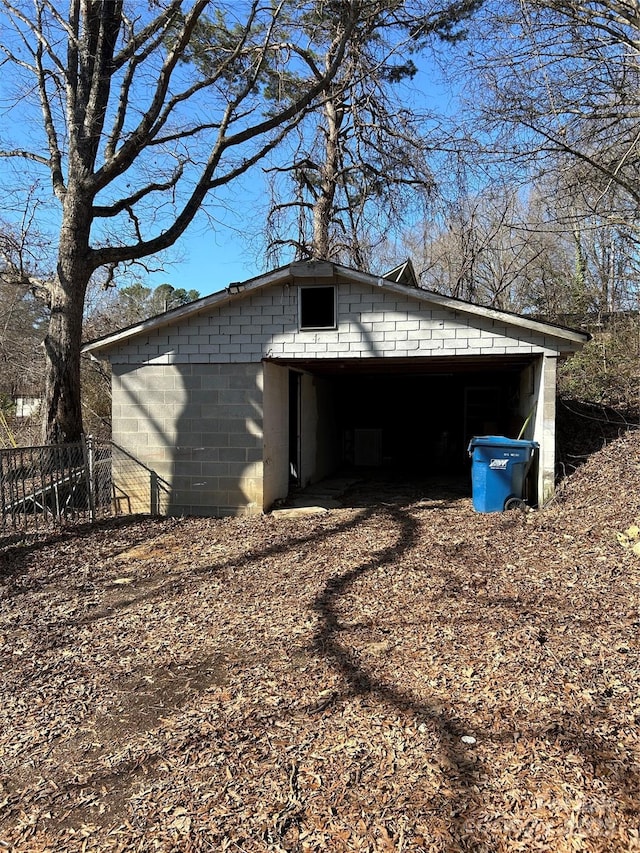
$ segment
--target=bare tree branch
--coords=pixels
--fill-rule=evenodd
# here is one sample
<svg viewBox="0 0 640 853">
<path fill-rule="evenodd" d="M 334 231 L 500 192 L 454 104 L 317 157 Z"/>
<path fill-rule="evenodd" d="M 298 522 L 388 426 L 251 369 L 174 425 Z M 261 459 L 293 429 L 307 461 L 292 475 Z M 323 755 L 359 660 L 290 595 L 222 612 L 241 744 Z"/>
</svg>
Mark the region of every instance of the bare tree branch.
<svg viewBox="0 0 640 853">
<path fill-rule="evenodd" d="M 183 174 L 184 168 L 182 163 L 175 171 L 173 176 L 168 180 L 162 183 L 158 182 L 151 183 L 143 187 L 135 193 L 129 196 L 120 199 L 114 204 L 107 206 L 93 205 L 93 212 L 94 216 L 104 218 L 113 217 L 124 211 L 128 211 L 150 194 L 170 190 L 176 186 Z"/>
</svg>

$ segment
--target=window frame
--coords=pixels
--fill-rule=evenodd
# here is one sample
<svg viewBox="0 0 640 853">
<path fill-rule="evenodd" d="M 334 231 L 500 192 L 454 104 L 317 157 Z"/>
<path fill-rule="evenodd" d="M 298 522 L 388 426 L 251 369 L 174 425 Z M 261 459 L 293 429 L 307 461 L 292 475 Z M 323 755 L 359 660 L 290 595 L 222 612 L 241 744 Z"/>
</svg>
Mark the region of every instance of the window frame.
<svg viewBox="0 0 640 853">
<path fill-rule="evenodd" d="M 313 331 L 329 331 L 337 329 L 337 287 L 334 285 L 317 284 L 315 285 L 300 285 L 298 288 L 298 327 L 300 332 Z M 310 291 L 313 290 L 332 290 L 332 295 L 333 321 L 332 325 L 303 325 L 303 295 L 305 291 Z"/>
</svg>

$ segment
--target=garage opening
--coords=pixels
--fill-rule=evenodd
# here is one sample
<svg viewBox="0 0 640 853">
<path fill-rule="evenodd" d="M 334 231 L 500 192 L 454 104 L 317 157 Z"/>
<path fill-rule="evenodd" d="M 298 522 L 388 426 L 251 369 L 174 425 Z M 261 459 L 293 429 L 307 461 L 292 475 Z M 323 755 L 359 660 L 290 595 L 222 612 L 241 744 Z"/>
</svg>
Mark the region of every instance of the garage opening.
<svg viewBox="0 0 640 853">
<path fill-rule="evenodd" d="M 433 476 L 459 478 L 469 474 L 470 464 L 467 449 L 472 436 L 495 434 L 516 437 L 525 421 L 530 400 L 523 391 L 532 381 L 534 359 L 513 358 L 461 359 L 398 360 L 362 360 L 291 362 L 285 366 L 289 374 L 289 458 L 291 487 L 303 487 L 338 473 L 351 471 L 363 476 L 415 479 Z"/>
</svg>

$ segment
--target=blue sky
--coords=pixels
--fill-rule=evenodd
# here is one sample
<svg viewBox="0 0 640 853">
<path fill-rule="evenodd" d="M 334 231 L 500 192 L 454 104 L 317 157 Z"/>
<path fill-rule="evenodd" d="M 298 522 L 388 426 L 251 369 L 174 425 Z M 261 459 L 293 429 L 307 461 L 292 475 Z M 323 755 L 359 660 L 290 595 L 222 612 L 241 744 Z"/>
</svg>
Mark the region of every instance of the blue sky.
<svg viewBox="0 0 640 853">
<path fill-rule="evenodd" d="M 226 287 L 230 282 L 246 280 L 265 271 L 265 264 L 261 258 L 260 228 L 264 221 L 266 202 L 262 170 L 259 164 L 253 172 L 236 181 L 227 188 L 223 197 L 210 199 L 207 213 L 200 213 L 180 241 L 160 259 L 151 259 L 148 264 L 149 274 L 142 268 L 135 268 L 121 280 L 124 285 L 134 278 L 151 287 L 167 282 L 177 288 L 194 289 L 204 296 Z M 24 142 L 26 148 L 38 147 L 30 137 L 39 137 L 41 119 L 38 108 L 23 99 L 15 100 L 15 92 L 5 79 L 0 96 L 0 148 L 7 135 Z M 38 179 L 44 196 L 49 195 L 50 180 L 45 167 L 39 168 L 16 159 L 0 160 L 0 183 L 5 199 L 3 218 L 19 222 L 21 213 L 17 204 L 12 216 L 7 199 L 11 186 L 24 189 L 26 181 Z M 425 106 L 451 114 L 455 109 L 440 78 L 439 70 L 423 58 L 421 70 L 405 94 L 421 108 Z M 55 239 L 57 213 L 54 201 L 50 213 L 46 218 L 53 243 Z"/>
<path fill-rule="evenodd" d="M 222 289 L 232 282 L 245 280 L 259 274 L 263 271 L 248 244 L 248 237 L 241 232 L 234 216 L 229 216 L 228 224 L 221 223 L 215 226 L 209 224 L 201 214 L 174 248 L 167 253 L 163 269 L 148 276 L 140 273 L 140 280 L 148 286 L 155 286 L 167 282 L 176 288 L 194 289 L 204 296 Z"/>
<path fill-rule="evenodd" d="M 164 270 L 143 279 L 145 284 L 155 286 L 167 282 L 176 288 L 195 289 L 204 296 L 222 289 L 232 282 L 245 280 L 265 272 L 265 266 L 261 261 L 258 235 L 261 223 L 260 211 L 266 203 L 262 182 L 261 170 L 259 166 L 252 173 L 236 181 L 228 192 L 229 197 L 219 204 L 211 203 L 211 222 L 204 213 L 199 215 L 183 237 L 167 255 Z M 426 105 L 448 116 L 454 115 L 458 107 L 455 96 L 443 80 L 439 67 L 422 58 L 418 72 L 407 90 L 407 96 L 421 106 Z"/>
</svg>

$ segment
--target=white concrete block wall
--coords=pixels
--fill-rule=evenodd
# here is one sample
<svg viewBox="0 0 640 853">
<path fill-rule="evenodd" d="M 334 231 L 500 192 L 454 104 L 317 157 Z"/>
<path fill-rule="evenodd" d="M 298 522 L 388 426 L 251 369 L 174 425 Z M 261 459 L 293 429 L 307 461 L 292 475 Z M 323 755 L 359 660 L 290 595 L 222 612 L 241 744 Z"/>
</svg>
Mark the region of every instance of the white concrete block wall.
<svg viewBox="0 0 640 853">
<path fill-rule="evenodd" d="M 149 365 L 138 367 L 114 364 L 112 384 L 113 400 L 113 441 L 139 463 L 139 488 L 130 482 L 118 484 L 118 470 L 114 468 L 117 489 L 130 493 L 134 500 L 134 511 L 148 512 L 149 477 L 157 476 L 161 491 L 169 497 L 162 509 L 171 515 L 234 515 L 263 511 L 263 397 L 261 365 L 227 365 L 195 364 Z"/>
<path fill-rule="evenodd" d="M 534 439 L 538 441 L 540 445 L 539 476 L 538 486 L 540 503 L 545 503 L 552 497 L 555 487 L 555 443 L 556 407 L 557 358 L 545 357 L 538 362 L 536 372 L 537 404 L 535 419 Z"/>
<path fill-rule="evenodd" d="M 233 301 L 211 310 L 208 314 L 192 317 L 172 329 L 161 329 L 126 343 L 112 354 L 114 363 L 142 364 L 237 363 L 258 363 L 264 358 L 338 358 L 395 357 L 541 353 L 556 354 L 553 341 L 535 332 L 519 327 L 511 327 L 481 316 L 446 310 L 419 299 L 411 300 L 384 289 L 352 282 L 343 282 L 338 285 L 337 312 L 337 328 L 332 330 L 302 331 L 298 330 L 298 287 L 294 285 L 274 285 L 254 293 L 241 294 Z"/>
</svg>

